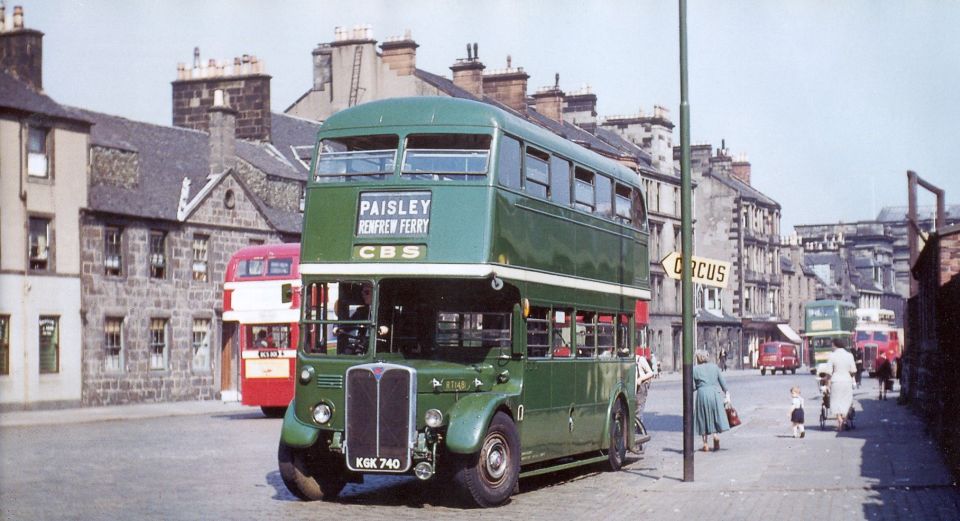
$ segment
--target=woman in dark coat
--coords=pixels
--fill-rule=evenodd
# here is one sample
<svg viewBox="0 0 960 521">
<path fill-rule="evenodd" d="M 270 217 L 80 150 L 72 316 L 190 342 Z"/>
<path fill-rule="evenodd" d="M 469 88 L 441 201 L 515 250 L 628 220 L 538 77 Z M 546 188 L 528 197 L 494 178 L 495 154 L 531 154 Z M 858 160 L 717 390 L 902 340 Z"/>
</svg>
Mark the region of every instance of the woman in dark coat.
<svg viewBox="0 0 960 521">
<path fill-rule="evenodd" d="M 724 403 L 727 389 L 724 379 L 718 366 L 710 361 L 706 351 L 699 350 L 696 354 L 697 365 L 693 368 L 693 377 L 696 394 L 694 406 L 694 422 L 696 431 L 702 436 L 703 444 L 702 450 L 706 452 L 710 450 L 707 440 L 709 435 L 713 434 L 713 451 L 719 450 L 719 434 L 730 429 L 726 414 Z"/>
</svg>

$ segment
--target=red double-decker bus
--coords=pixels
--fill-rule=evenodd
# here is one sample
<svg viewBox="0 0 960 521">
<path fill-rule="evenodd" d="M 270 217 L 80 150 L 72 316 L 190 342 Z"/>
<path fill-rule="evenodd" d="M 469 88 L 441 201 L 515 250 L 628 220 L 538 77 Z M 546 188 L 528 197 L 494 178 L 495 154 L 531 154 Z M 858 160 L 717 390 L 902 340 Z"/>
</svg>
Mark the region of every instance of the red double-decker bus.
<svg viewBox="0 0 960 521">
<path fill-rule="evenodd" d="M 878 359 L 881 355 L 891 362 L 898 362 L 901 355 L 900 331 L 894 327 L 895 316 L 893 311 L 884 309 L 871 309 L 861 308 L 856 310 L 857 318 L 856 333 L 854 339 L 856 346 L 863 350 L 863 358 L 864 368 L 872 377 L 877 369 L 876 364 Z"/>
<path fill-rule="evenodd" d="M 296 353 L 299 337 L 300 280 L 299 273 L 300 243 L 248 246 L 236 252 L 227 264 L 224 287 L 224 322 L 236 322 L 239 335 L 240 359 L 240 384 L 241 402 L 245 405 L 260 406 L 266 416 L 281 417 L 294 394 Z"/>
</svg>

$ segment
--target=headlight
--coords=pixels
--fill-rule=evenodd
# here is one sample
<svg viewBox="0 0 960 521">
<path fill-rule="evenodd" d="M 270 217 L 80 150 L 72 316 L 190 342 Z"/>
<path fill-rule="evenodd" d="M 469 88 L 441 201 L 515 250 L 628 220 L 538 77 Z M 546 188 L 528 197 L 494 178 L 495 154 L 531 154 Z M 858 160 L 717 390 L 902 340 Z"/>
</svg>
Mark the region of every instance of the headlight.
<svg viewBox="0 0 960 521">
<path fill-rule="evenodd" d="M 332 413 L 331 407 L 324 403 L 316 405 L 313 409 L 313 417 L 316 422 L 320 424 L 326 424 L 331 419 Z"/>
<path fill-rule="evenodd" d="M 443 417 L 442 412 L 436 409 L 431 409 L 425 412 L 425 421 L 426 425 L 432 428 L 437 428 L 442 425 Z"/>
<path fill-rule="evenodd" d="M 305 366 L 301 371 L 299 376 L 301 384 L 307 385 L 311 380 L 314 374 L 314 368 L 311 366 Z"/>
</svg>

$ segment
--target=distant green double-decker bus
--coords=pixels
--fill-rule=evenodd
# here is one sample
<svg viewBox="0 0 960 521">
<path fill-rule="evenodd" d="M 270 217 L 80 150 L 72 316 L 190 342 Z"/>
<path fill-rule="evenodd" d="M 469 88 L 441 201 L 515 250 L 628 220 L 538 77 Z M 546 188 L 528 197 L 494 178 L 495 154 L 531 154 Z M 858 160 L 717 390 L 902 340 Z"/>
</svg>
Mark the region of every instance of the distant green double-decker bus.
<svg viewBox="0 0 960 521">
<path fill-rule="evenodd" d="M 334 114 L 321 127 L 306 198 L 300 269 L 303 281 L 301 329 L 295 396 L 284 419 L 278 455 L 281 477 L 290 491 L 304 500 L 335 498 L 346 484 L 369 474 L 411 474 L 447 487 L 452 480 L 467 500 L 484 507 L 506 502 L 521 477 L 604 460 L 618 470 L 634 442 L 632 431 L 635 402 L 634 316 L 637 302 L 650 299 L 647 220 L 639 178 L 633 171 L 494 106 L 454 98 L 423 97 L 371 102 Z"/>
<path fill-rule="evenodd" d="M 804 336 L 807 341 L 808 353 L 808 363 L 812 373 L 816 371 L 817 365 L 826 361 L 832 349 L 834 339 L 840 339 L 848 349 L 853 347 L 853 338 L 857 321 L 855 306 L 851 303 L 834 300 L 819 300 L 805 303 L 805 327 Z"/>
</svg>

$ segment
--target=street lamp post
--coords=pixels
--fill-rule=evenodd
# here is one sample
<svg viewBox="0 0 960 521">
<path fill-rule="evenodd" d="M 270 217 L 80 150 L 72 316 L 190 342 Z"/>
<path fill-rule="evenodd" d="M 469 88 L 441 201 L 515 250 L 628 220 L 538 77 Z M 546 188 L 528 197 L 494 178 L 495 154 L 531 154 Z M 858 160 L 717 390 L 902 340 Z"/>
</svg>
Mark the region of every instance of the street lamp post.
<svg viewBox="0 0 960 521">
<path fill-rule="evenodd" d="M 690 121 L 688 95 L 687 64 L 686 0 L 679 0 L 680 76 L 681 97 L 680 108 L 681 172 L 681 238 L 682 266 L 682 343 L 683 427 L 683 481 L 688 482 L 694 481 L 693 425 L 693 385 L 692 370 L 694 323 L 692 272 L 692 215 L 690 157 Z"/>
</svg>

